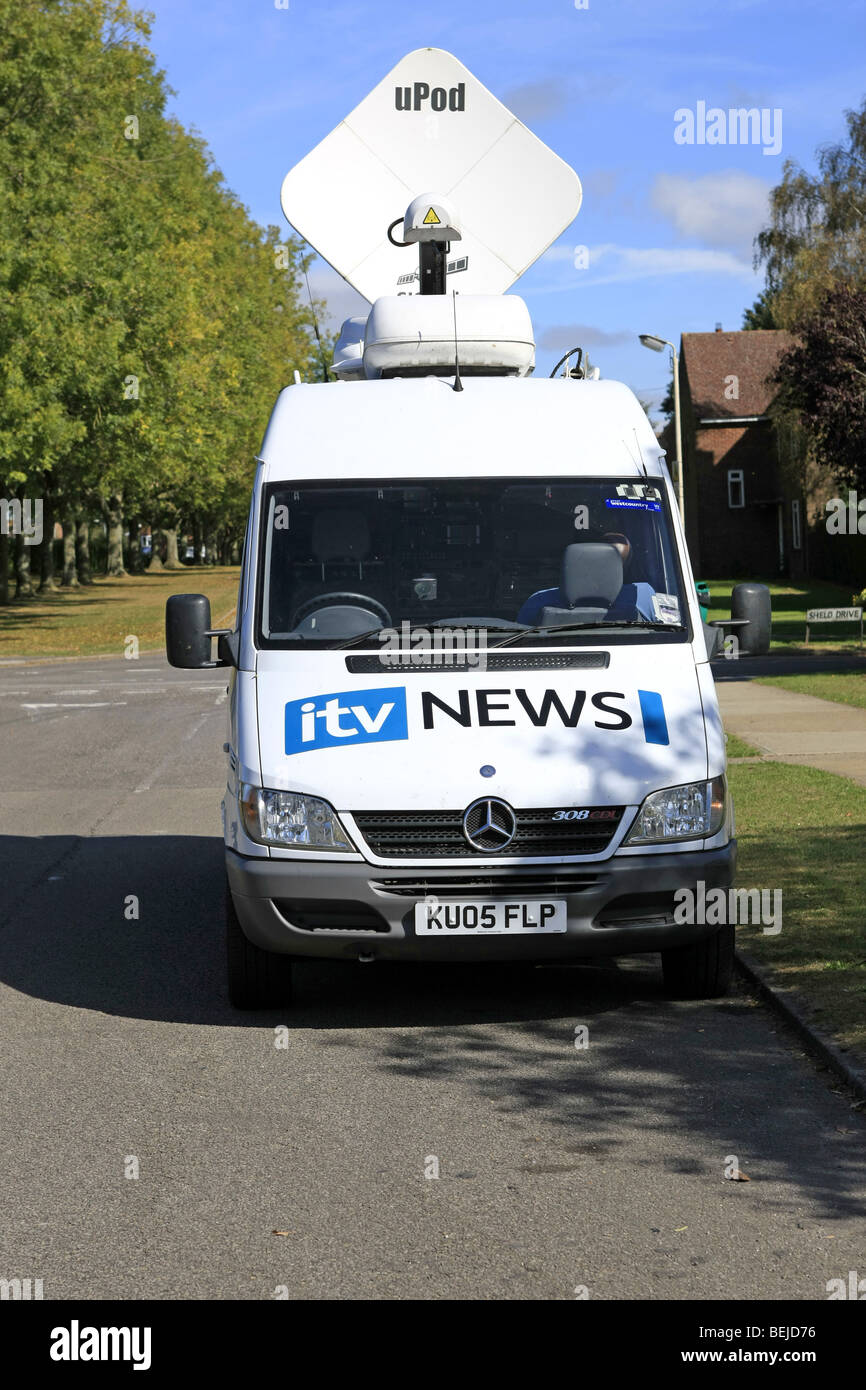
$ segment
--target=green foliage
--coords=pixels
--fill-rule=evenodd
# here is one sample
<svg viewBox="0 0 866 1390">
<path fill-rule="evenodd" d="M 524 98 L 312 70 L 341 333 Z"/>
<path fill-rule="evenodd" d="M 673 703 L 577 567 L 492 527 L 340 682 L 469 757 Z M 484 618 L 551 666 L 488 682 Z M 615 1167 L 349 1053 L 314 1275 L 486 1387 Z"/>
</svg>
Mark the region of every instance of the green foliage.
<svg viewBox="0 0 866 1390">
<path fill-rule="evenodd" d="M 659 405 L 659 411 L 669 422 L 673 420 L 674 412 L 674 398 L 673 393 L 674 385 L 673 374 L 671 374 L 667 387 L 665 395 Z"/>
<path fill-rule="evenodd" d="M 67 511 L 97 511 L 111 497 L 122 498 L 127 513 L 168 525 L 189 524 L 194 514 L 205 527 L 239 533 L 247 505 L 255 452 L 274 397 L 296 368 L 308 376 L 319 370 L 308 315 L 299 293 L 304 264 L 301 245 L 290 239 L 280 246 L 277 228 L 260 229 L 226 187 L 203 142 L 166 113 L 170 92 L 147 46 L 149 20 L 120 0 L 0 0 L 0 357 L 0 488 L 47 489 Z"/>
<path fill-rule="evenodd" d="M 778 406 L 798 419 L 806 433 L 816 462 L 841 484 L 866 490 L 866 289 L 854 289 L 844 284 L 824 292 L 814 308 L 795 324 L 797 339 L 781 359 L 774 377 L 779 386 Z"/>
<path fill-rule="evenodd" d="M 846 111 L 847 138 L 817 151 L 818 172 L 810 174 L 790 160 L 784 164 L 782 180 L 770 196 L 770 223 L 756 238 L 756 265 L 765 265 L 766 289 L 744 316 L 743 328 L 784 328 L 798 335 L 799 341 L 783 358 L 775 380 L 781 389 L 771 408 L 788 457 L 802 476 L 813 461 L 838 482 L 866 486 L 863 446 L 866 441 L 866 382 L 864 354 L 866 267 L 866 99 L 858 110 Z"/>
<path fill-rule="evenodd" d="M 744 311 L 742 326 L 743 330 L 774 330 L 780 327 L 775 318 L 771 297 L 767 291 L 763 291 L 757 298 L 752 306 Z"/>
<path fill-rule="evenodd" d="M 774 327 L 790 328 L 815 309 L 823 293 L 835 284 L 844 283 L 864 289 L 866 283 L 866 99 L 858 110 L 846 112 L 847 140 L 818 150 L 818 172 L 812 176 L 792 161 L 785 161 L 782 182 L 772 190 L 770 201 L 770 225 L 758 235 L 755 262 L 766 266 L 766 293 L 772 303 Z"/>
</svg>

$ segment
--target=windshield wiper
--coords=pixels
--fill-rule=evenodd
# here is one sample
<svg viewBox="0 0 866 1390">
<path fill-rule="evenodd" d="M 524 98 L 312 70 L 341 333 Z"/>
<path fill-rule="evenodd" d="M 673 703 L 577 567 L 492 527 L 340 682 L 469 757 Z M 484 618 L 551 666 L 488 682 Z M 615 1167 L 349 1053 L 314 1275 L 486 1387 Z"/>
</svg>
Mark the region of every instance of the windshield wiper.
<svg viewBox="0 0 866 1390">
<path fill-rule="evenodd" d="M 684 625 L 659 622 L 651 620 L 634 620 L 609 619 L 549 626 L 529 626 L 518 632 L 511 633 L 501 641 L 492 644 L 493 649 L 511 645 L 524 637 L 540 635 L 568 635 L 594 629 L 604 629 L 626 627 L 637 627 L 659 631 L 686 631 Z"/>
<path fill-rule="evenodd" d="M 328 650 L 337 650 L 350 647 L 371 639 L 382 633 L 386 630 L 383 626 L 379 626 L 348 638 L 339 641 L 333 644 Z"/>
</svg>

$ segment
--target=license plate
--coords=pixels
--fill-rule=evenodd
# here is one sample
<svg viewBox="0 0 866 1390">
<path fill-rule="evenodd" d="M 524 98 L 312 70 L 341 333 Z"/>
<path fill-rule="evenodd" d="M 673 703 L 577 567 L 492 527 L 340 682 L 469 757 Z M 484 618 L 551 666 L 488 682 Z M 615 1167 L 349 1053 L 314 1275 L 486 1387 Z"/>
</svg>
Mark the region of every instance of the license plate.
<svg viewBox="0 0 866 1390">
<path fill-rule="evenodd" d="M 567 926 L 567 906 L 565 901 L 501 901 L 490 903 L 475 901 L 450 901 L 438 904 L 418 903 L 415 907 L 415 934 L 443 937 L 461 935 L 478 936 L 500 934 L 522 935 L 566 932 Z"/>
</svg>

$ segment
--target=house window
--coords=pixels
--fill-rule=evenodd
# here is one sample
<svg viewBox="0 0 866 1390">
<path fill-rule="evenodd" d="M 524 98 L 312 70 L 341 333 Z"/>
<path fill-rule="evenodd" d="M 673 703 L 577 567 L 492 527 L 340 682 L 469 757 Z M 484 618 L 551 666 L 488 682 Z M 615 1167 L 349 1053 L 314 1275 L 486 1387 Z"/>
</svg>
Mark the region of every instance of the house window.
<svg viewBox="0 0 866 1390">
<path fill-rule="evenodd" d="M 792 500 L 791 505 L 792 533 L 792 548 L 798 550 L 802 549 L 801 512 L 801 505 L 799 500 Z"/>
<path fill-rule="evenodd" d="M 728 482 L 728 504 L 730 508 L 741 508 L 745 506 L 744 487 L 744 474 L 742 469 L 728 470 L 727 478 Z"/>
</svg>

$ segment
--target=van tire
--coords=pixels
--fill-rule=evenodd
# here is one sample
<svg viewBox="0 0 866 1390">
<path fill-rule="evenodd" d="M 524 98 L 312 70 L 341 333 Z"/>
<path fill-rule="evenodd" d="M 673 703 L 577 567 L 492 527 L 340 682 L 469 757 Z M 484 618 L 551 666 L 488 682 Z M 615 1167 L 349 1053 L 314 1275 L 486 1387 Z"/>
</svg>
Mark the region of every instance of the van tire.
<svg viewBox="0 0 866 1390">
<path fill-rule="evenodd" d="M 292 1000 L 292 957 L 263 950 L 248 940 L 240 924 L 230 888 L 226 882 L 226 901 L 225 905 L 228 993 L 231 1004 L 237 1009 L 250 1010 L 284 1006 Z"/>
<path fill-rule="evenodd" d="M 685 999 L 716 998 L 727 994 L 733 971 L 735 929 L 731 923 L 722 927 L 713 935 L 687 946 L 667 949 L 661 952 L 665 991 L 674 998 Z"/>
</svg>

